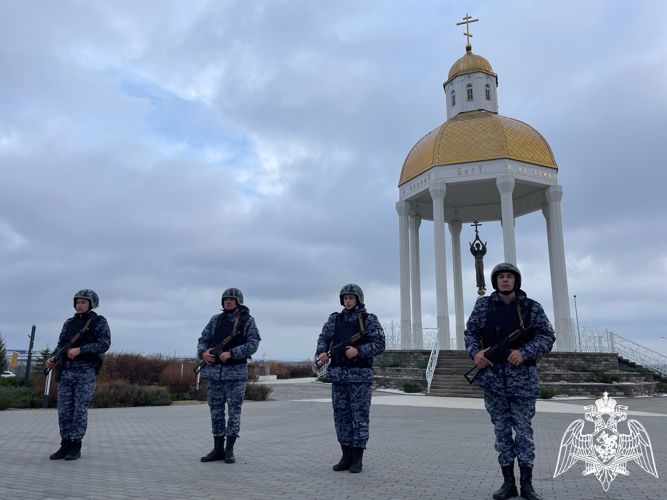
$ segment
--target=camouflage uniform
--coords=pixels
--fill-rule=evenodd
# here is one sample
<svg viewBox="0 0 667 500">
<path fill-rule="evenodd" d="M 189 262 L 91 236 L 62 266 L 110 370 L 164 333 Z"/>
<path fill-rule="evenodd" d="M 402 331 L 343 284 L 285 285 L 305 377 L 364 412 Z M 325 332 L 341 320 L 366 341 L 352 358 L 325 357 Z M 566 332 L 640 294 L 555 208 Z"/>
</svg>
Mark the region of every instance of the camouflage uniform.
<svg viewBox="0 0 667 500">
<path fill-rule="evenodd" d="M 234 322 L 239 319 L 239 333 L 231 343 L 229 348 L 232 358 L 226 362 L 217 361 L 212 364 L 207 364 L 202 368 L 201 377 L 208 380 L 208 401 L 210 408 L 212 424 L 212 432 L 215 437 L 225 436 L 236 438 L 239 433 L 241 408 L 245 392 L 245 387 L 248 375 L 247 359 L 256 352 L 261 339 L 253 317 L 249 313 L 249 308 L 239 303 L 237 310 L 232 313 L 224 311 L 220 314 L 214 315 L 204 329 L 198 341 L 197 354 L 200 360 L 203 352 L 217 344 L 224 338 L 220 332 L 231 333 Z M 225 402 L 228 408 L 227 422 L 225 424 Z"/>
<path fill-rule="evenodd" d="M 63 440 L 79 441 L 84 437 L 87 427 L 87 410 L 92 401 L 96 383 L 96 373 L 101 365 L 100 355 L 109 349 L 111 342 L 111 337 L 108 320 L 92 311 L 82 314 L 76 314 L 64 323 L 56 350 L 67 344 L 70 339 L 83 328 L 86 322 L 91 319 L 87 332 L 80 340 L 71 346 L 81 348 L 81 353 L 71 361 L 64 352 L 61 363 L 62 368 L 57 393 L 60 434 Z"/>
<path fill-rule="evenodd" d="M 535 455 L 531 420 L 535 413 L 535 405 L 539 392 L 535 361 L 551 351 L 555 338 L 553 329 L 540 304 L 529 298 L 519 289 L 510 304 L 505 304 L 497 291 L 488 296 L 478 298 L 466 325 L 465 340 L 467 353 L 472 359 L 481 350 L 498 342 L 501 338 L 519 327 L 517 303 L 521 306 L 524 325 L 529 328 L 526 337 L 510 348 L 519 350 L 525 361 L 520 366 L 514 366 L 507 362 L 495 363 L 492 367 L 482 368 L 475 382 L 484 392 L 485 406 L 493 422 L 496 438 L 495 447 L 501 467 L 511 466 L 517 456 L 520 465 L 532 467 Z M 516 435 L 512 439 L 513 429 Z"/>
<path fill-rule="evenodd" d="M 376 316 L 367 312 L 361 303 L 353 309 L 331 314 L 318 339 L 316 355 L 327 352 L 336 337 L 348 337 L 360 331 L 359 316 L 361 315 L 364 322 L 364 338 L 354 346 L 358 349 L 358 356 L 351 360 L 347 359 L 344 353 L 331 359 L 327 374 L 332 383 L 332 400 L 337 438 L 341 445 L 365 449 L 369 436 L 369 412 L 371 399 L 372 371 L 372 358 L 385 350 L 384 332 Z"/>
</svg>

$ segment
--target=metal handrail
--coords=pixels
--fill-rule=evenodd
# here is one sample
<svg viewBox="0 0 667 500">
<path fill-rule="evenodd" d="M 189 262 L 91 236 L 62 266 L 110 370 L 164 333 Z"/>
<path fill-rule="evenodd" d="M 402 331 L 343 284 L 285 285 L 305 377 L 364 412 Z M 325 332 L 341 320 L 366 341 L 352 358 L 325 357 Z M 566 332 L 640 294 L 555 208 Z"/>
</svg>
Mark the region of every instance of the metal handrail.
<svg viewBox="0 0 667 500">
<path fill-rule="evenodd" d="M 635 363 L 654 372 L 660 376 L 667 377 L 667 356 L 661 354 L 631 340 L 605 329 L 585 325 L 579 335 L 578 350 L 581 352 L 602 352 L 615 353 L 627 360 Z"/>
<path fill-rule="evenodd" d="M 427 384 L 427 394 L 430 393 L 430 387 L 432 382 L 436 367 L 439 354 L 440 347 L 439 338 L 439 331 L 436 327 L 434 336 L 433 345 L 430 355 L 428 364 L 426 370 L 425 376 Z"/>
</svg>

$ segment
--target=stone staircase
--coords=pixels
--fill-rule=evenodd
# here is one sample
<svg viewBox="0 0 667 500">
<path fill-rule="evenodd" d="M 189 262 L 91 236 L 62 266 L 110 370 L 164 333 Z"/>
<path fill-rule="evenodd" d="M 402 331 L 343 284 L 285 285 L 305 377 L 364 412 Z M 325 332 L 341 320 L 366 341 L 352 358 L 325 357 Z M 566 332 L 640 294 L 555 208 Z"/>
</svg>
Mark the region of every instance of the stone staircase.
<svg viewBox="0 0 667 500">
<path fill-rule="evenodd" d="M 416 392 L 425 392 L 427 385 L 425 377 L 425 373 L 428 363 L 430 355 L 430 351 L 424 350 L 412 350 L 398 351 L 388 350 L 374 359 L 374 386 L 381 388 L 386 388 L 404 390 L 407 383 L 413 385 L 414 387 L 419 386 L 420 390 Z"/>
<path fill-rule="evenodd" d="M 538 361 L 538 376 L 540 387 L 544 394 L 594 397 L 599 397 L 605 390 L 611 396 L 628 396 L 651 395 L 655 393 L 658 380 L 655 376 L 638 366 L 633 366 L 612 353 L 589 353 L 555 352 Z M 426 389 L 425 371 L 431 351 L 413 350 L 411 351 L 387 351 L 375 361 L 375 386 L 405 390 L 406 384 L 419 385 L 424 393 Z M 452 397 L 481 397 L 483 393 L 475 386 L 470 385 L 462 375 L 474 366 L 464 351 L 441 350 L 431 386 L 430 395 Z"/>
<path fill-rule="evenodd" d="M 653 395 L 656 391 L 658 380 L 649 372 L 636 365 L 634 367 L 622 365 L 620 357 L 614 353 L 577 353 L 553 352 L 538 362 L 538 377 L 541 389 L 559 395 L 598 397 L 604 392 L 608 392 L 610 396 L 625 396 L 630 397 L 644 395 Z"/>
</svg>

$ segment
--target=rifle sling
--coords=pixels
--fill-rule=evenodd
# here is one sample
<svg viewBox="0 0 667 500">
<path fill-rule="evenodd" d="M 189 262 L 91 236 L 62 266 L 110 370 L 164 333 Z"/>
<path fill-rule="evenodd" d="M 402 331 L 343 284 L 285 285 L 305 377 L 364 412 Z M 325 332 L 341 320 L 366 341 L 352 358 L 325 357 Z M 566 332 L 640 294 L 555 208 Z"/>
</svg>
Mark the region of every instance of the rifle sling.
<svg viewBox="0 0 667 500">
<path fill-rule="evenodd" d="M 71 337 L 67 343 L 71 347 L 74 342 L 78 342 L 85 334 L 88 329 L 93 318 L 91 317 L 86 322 L 81 330 Z"/>
</svg>

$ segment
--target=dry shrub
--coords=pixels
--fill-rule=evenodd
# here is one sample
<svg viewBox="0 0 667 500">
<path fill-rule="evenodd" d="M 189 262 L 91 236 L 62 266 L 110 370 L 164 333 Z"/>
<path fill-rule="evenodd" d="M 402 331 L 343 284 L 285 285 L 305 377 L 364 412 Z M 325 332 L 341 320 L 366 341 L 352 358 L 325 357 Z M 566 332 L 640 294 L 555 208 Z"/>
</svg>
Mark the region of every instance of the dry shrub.
<svg viewBox="0 0 667 500">
<path fill-rule="evenodd" d="M 269 366 L 270 374 L 272 375 L 276 375 L 278 379 L 286 379 L 290 378 L 290 374 L 289 370 L 283 363 L 276 361 L 267 361 L 267 365 Z"/>
<path fill-rule="evenodd" d="M 161 371 L 159 385 L 168 387 L 170 392 L 175 393 L 189 393 L 194 385 L 196 376 L 193 371 L 197 364 L 195 361 L 187 362 L 172 361 Z"/>
<path fill-rule="evenodd" d="M 245 389 L 245 394 L 244 399 L 248 400 L 261 401 L 269 400 L 268 399 L 273 390 L 271 386 L 265 384 L 251 383 L 247 383 Z"/>
<path fill-rule="evenodd" d="M 105 355 L 104 362 L 98 381 L 103 382 L 123 380 L 133 384 L 146 385 L 153 385 L 160 383 L 160 376 L 165 367 L 174 360 L 158 355 L 146 356 L 134 353 L 113 353 Z"/>
<path fill-rule="evenodd" d="M 152 406 L 159 406 L 172 404 L 169 392 L 166 387 L 138 385 L 129 383 L 121 380 L 98 383 L 93 401 L 92 406 L 98 408 L 121 407 Z"/>
<path fill-rule="evenodd" d="M 313 377 L 313 373 L 312 368 L 313 363 L 310 361 L 302 361 L 304 362 L 289 363 L 287 366 L 290 373 L 290 378 L 300 378 Z"/>
<path fill-rule="evenodd" d="M 266 363 L 269 367 L 271 375 L 276 375 L 278 379 L 302 378 L 307 377 L 313 377 L 312 368 L 312 362 L 308 361 L 298 362 L 291 362 L 269 361 Z"/>
<path fill-rule="evenodd" d="M 258 363 L 254 362 L 252 363 L 248 363 L 248 376 L 247 380 L 252 382 L 256 382 L 258 379 L 260 372 L 260 367 Z"/>
</svg>

